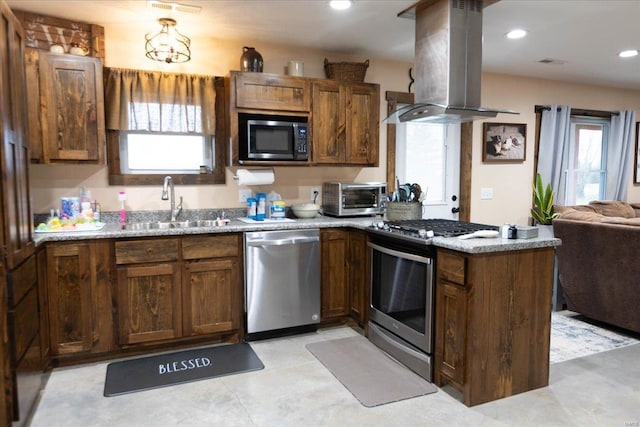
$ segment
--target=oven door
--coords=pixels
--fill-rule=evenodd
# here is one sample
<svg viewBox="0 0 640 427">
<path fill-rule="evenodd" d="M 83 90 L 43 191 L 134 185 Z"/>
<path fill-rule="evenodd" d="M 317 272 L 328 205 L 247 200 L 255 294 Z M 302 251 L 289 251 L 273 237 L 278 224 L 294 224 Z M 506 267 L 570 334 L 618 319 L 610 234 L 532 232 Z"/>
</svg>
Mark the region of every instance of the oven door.
<svg viewBox="0 0 640 427">
<path fill-rule="evenodd" d="M 370 319 L 377 324 L 428 354 L 432 353 L 432 342 L 434 287 L 434 262 L 430 251 L 426 248 L 411 251 L 410 247 L 405 245 L 400 246 L 370 242 L 371 256 L 371 286 Z"/>
</svg>

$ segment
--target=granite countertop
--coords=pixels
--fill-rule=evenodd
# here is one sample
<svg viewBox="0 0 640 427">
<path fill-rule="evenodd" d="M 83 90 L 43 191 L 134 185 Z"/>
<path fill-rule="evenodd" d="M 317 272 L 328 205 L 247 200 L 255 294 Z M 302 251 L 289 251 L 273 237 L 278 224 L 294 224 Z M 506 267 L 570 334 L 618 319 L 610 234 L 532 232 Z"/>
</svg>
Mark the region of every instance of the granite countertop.
<svg viewBox="0 0 640 427">
<path fill-rule="evenodd" d="M 34 240 L 36 245 L 41 245 L 47 242 L 72 241 L 92 239 L 113 239 L 147 237 L 172 236 L 259 231 L 319 228 L 352 227 L 365 230 L 375 222 L 380 221 L 379 217 L 336 218 L 319 215 L 311 219 L 297 219 L 284 222 L 267 222 L 245 223 L 236 218 L 230 220 L 227 225 L 210 227 L 189 227 L 142 230 L 123 230 L 118 222 L 107 222 L 103 229 L 96 231 L 82 231 L 47 233 L 34 233 Z M 485 253 L 520 250 L 549 247 L 554 247 L 561 244 L 561 240 L 553 237 L 551 230 L 541 226 L 538 237 L 527 239 L 479 238 L 463 240 L 453 237 L 436 237 L 425 240 L 425 244 L 430 244 L 439 247 L 467 253 Z"/>
</svg>

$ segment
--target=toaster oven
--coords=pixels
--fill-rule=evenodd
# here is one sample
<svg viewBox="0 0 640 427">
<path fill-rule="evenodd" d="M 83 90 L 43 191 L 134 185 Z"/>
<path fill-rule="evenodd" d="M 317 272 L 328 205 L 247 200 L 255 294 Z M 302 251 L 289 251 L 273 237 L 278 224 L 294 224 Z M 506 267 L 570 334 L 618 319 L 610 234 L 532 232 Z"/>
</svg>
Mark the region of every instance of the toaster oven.
<svg viewBox="0 0 640 427">
<path fill-rule="evenodd" d="M 356 183 L 334 182 L 328 182 L 323 184 L 322 193 L 322 206 L 324 214 L 338 217 L 351 216 L 383 215 L 384 211 L 387 190 L 387 184 L 379 182 L 373 183 Z"/>
</svg>

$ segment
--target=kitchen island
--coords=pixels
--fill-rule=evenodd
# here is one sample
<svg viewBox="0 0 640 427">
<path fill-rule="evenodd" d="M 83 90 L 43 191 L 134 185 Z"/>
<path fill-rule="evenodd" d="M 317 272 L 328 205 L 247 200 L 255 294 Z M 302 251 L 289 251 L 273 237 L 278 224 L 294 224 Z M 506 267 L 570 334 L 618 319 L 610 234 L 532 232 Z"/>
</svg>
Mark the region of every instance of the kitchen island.
<svg viewBox="0 0 640 427">
<path fill-rule="evenodd" d="M 336 218 L 319 216 L 312 219 L 297 219 L 291 222 L 246 223 L 234 218 L 225 226 L 200 226 L 139 230 L 122 229 L 119 224 L 109 223 L 100 231 L 36 233 L 36 245 L 47 255 L 42 257 L 47 299 L 42 303 L 48 308 L 52 361 L 61 364 L 71 364 L 90 360 L 151 352 L 172 347 L 244 340 L 242 233 L 249 231 L 320 228 L 327 248 L 323 256 L 338 251 L 344 255 L 328 257 L 322 275 L 331 274 L 331 280 L 322 280 L 324 325 L 352 318 L 362 325 L 366 324 L 369 293 L 367 231 L 379 218 Z M 498 238 L 459 239 L 455 237 L 435 237 L 424 240 L 424 244 L 436 247 L 436 261 L 434 381 L 437 385 L 449 384 L 462 392 L 462 401 L 470 406 L 547 385 L 553 253 L 560 240 L 542 234 L 538 238 L 513 240 Z"/>
</svg>

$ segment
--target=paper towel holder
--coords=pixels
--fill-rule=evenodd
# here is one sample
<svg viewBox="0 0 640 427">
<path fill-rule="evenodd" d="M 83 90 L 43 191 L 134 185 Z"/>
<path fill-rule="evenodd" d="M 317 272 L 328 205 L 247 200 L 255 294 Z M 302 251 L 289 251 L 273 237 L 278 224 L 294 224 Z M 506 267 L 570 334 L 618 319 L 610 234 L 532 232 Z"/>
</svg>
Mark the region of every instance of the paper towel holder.
<svg viewBox="0 0 640 427">
<path fill-rule="evenodd" d="M 273 183 L 275 179 L 275 170 L 272 168 L 267 168 L 247 169 L 241 168 L 243 169 L 237 169 L 236 173 L 233 177 L 234 180 L 238 182 L 238 185 L 269 185 Z M 264 181 L 259 177 L 255 179 L 250 179 L 249 182 L 243 182 L 243 177 L 240 175 L 244 175 L 252 173 L 266 177 Z"/>
</svg>

